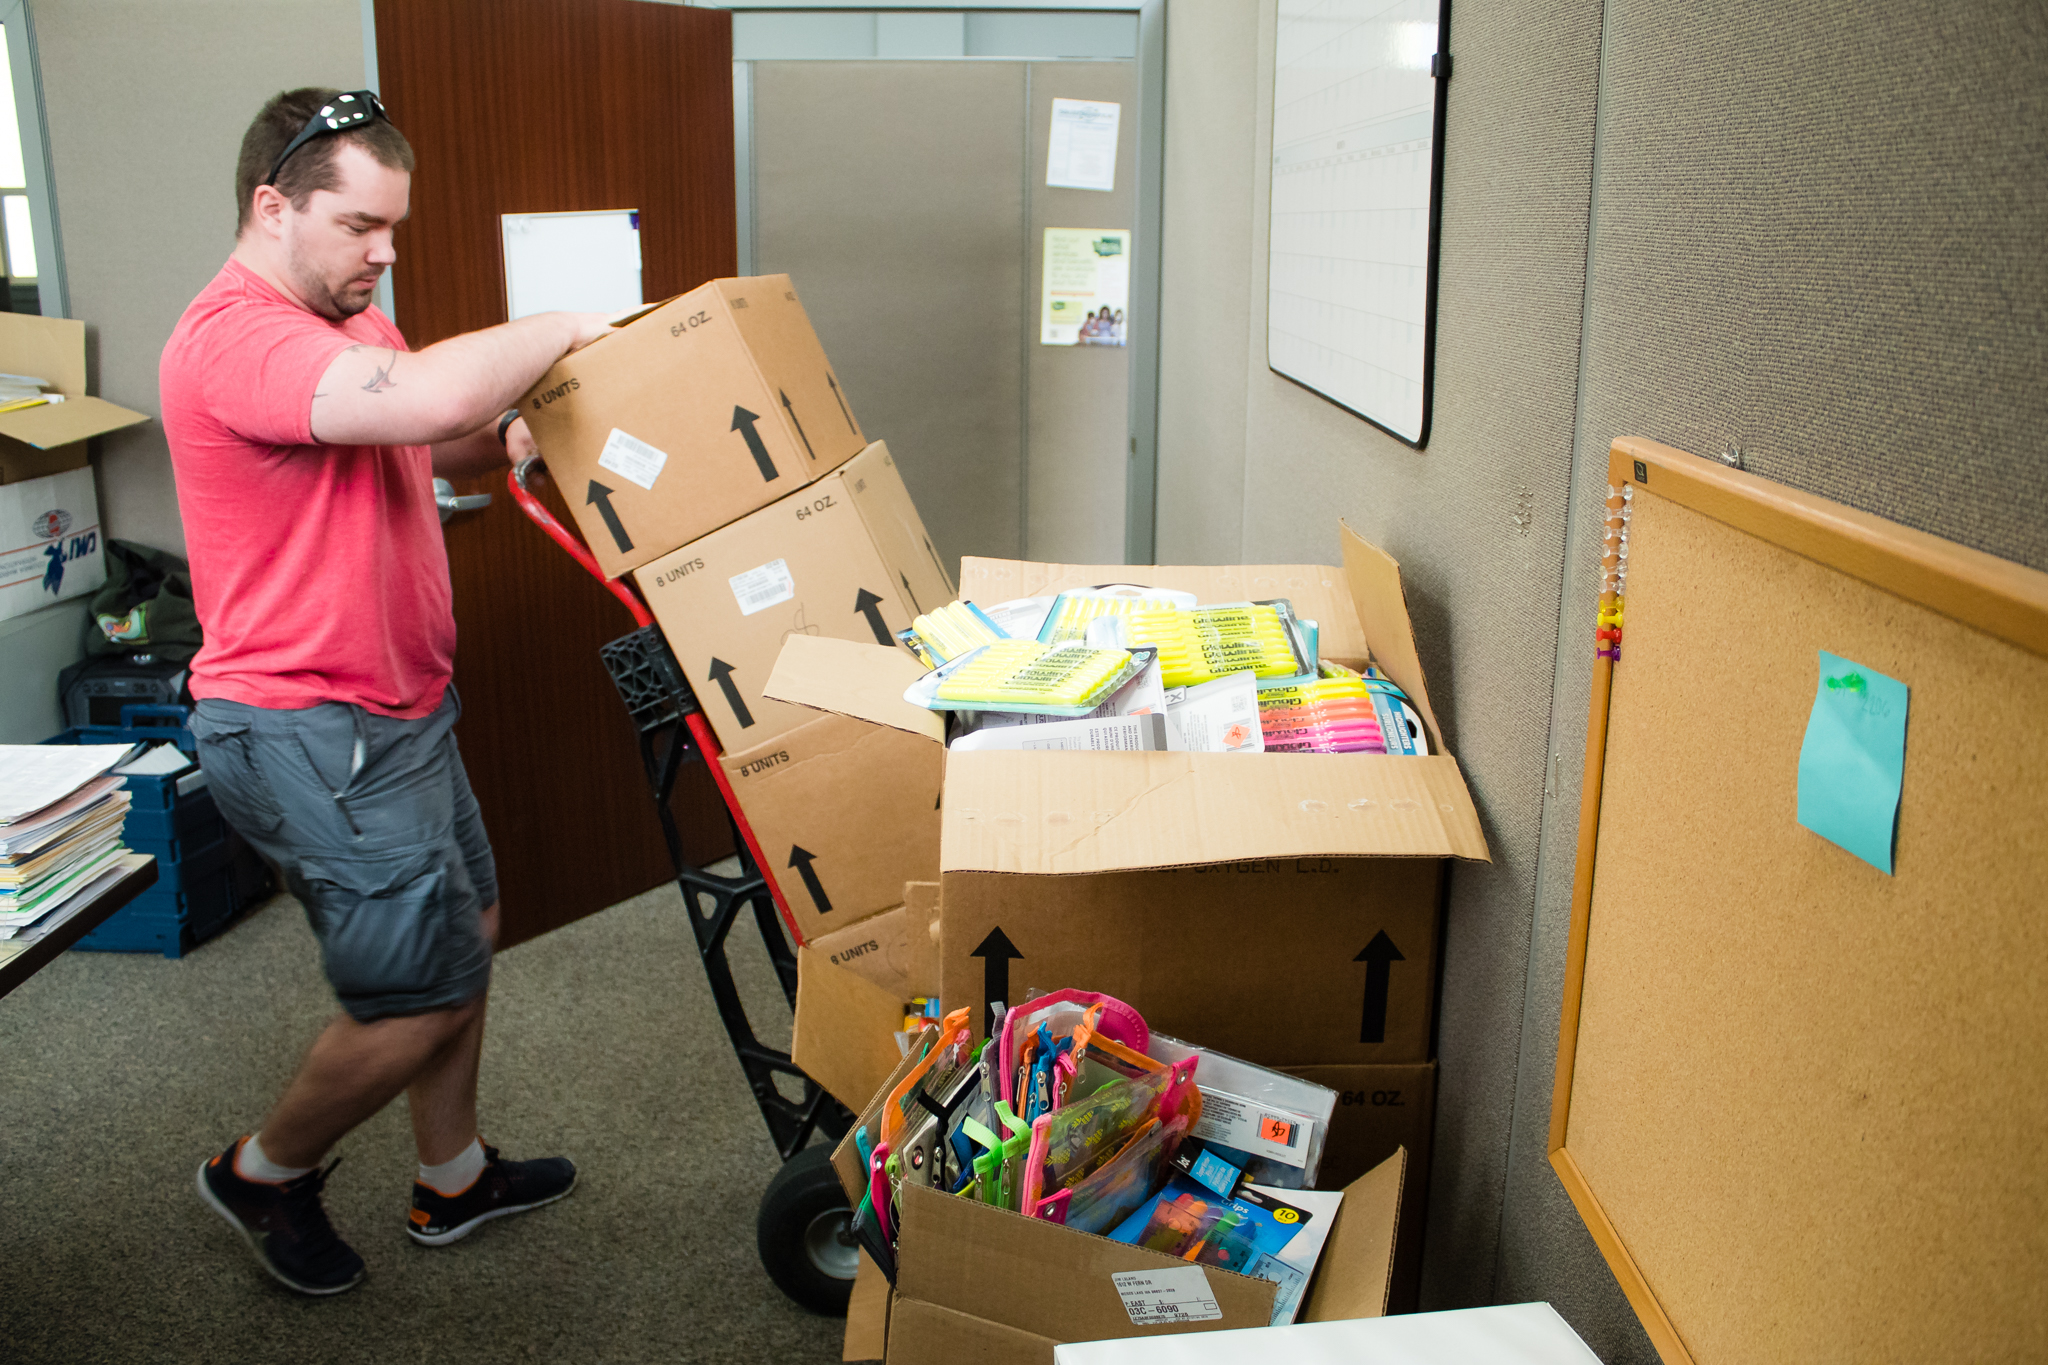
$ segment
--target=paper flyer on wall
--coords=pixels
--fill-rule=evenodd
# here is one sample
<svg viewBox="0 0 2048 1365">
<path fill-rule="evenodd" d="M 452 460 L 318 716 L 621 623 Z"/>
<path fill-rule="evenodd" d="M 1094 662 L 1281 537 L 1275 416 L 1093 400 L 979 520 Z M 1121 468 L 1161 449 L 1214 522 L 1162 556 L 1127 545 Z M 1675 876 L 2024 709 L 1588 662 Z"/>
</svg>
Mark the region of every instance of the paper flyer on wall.
<svg viewBox="0 0 2048 1365">
<path fill-rule="evenodd" d="M 1044 234 L 1041 345 L 1124 345 L 1129 294 L 1129 260 L 1132 233 L 1125 229 L 1046 228 Z"/>
</svg>

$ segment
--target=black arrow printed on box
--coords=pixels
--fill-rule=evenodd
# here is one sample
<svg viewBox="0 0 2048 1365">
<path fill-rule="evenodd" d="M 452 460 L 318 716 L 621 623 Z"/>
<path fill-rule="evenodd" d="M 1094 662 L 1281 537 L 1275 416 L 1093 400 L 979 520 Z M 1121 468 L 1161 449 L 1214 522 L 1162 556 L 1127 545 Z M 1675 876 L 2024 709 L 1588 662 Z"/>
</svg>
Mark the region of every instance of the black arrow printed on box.
<svg viewBox="0 0 2048 1365">
<path fill-rule="evenodd" d="M 633 548 L 633 544 L 610 500 L 614 490 L 592 479 L 588 485 L 587 504 L 595 504 L 620 553 L 629 553 Z"/>
<path fill-rule="evenodd" d="M 828 370 L 827 380 L 834 393 L 835 398 L 842 410 L 842 414 L 848 423 L 850 432 L 858 434 L 858 429 L 850 415 L 841 392 L 836 383 L 836 379 Z"/>
<path fill-rule="evenodd" d="M 831 903 L 812 865 L 817 856 L 799 846 L 793 845 L 788 867 L 796 868 L 819 913 L 825 915 L 831 912 Z"/>
<path fill-rule="evenodd" d="M 786 392 L 778 389 L 782 403 L 805 446 L 807 454 L 814 463 L 817 458 L 813 449 L 794 411 L 793 405 Z"/>
<path fill-rule="evenodd" d="M 732 679 L 734 666 L 713 655 L 706 675 L 718 685 L 726 701 L 742 728 L 749 728 L 755 722 Z"/>
<path fill-rule="evenodd" d="M 969 955 L 983 958 L 985 969 L 984 994 L 985 1007 L 984 1037 L 992 1036 L 995 1024 L 992 1006 L 995 1001 L 1009 1002 L 1010 960 L 1021 960 L 1022 954 L 999 927 L 995 927 Z"/>
<path fill-rule="evenodd" d="M 779 474 L 755 426 L 758 415 L 736 404 L 734 409 L 731 430 L 741 432 L 760 473 L 765 481 L 774 481 Z"/>
<path fill-rule="evenodd" d="M 1353 961 L 1368 963 L 1364 995 L 1360 1042 L 1379 1045 L 1385 1041 L 1391 963 L 1406 959 L 1382 929 Z"/>
<path fill-rule="evenodd" d="M 864 616 L 874 634 L 878 644 L 887 647 L 895 643 L 879 610 L 883 598 L 863 588 L 858 590 L 855 605 L 855 611 Z"/>
</svg>

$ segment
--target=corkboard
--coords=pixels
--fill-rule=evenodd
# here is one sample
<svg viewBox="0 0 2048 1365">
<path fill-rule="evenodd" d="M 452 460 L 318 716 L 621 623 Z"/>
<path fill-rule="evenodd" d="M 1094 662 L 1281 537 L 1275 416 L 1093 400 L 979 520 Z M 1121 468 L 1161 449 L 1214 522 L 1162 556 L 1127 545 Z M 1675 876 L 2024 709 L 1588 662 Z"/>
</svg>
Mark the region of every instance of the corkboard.
<svg viewBox="0 0 2048 1365">
<path fill-rule="evenodd" d="M 1621 659 L 1599 665 L 1551 1144 L 1553 1162 L 1666 1361 L 1722 1365 L 1849 1360 L 2048 1360 L 2048 659 L 2030 649 L 2048 615 L 2048 579 L 1644 442 L 1618 444 L 1615 475 L 1635 482 Z M 1911 689 L 1895 876 L 1887 876 L 1796 824 L 1797 763 L 1823 648 L 1902 681 Z"/>
</svg>

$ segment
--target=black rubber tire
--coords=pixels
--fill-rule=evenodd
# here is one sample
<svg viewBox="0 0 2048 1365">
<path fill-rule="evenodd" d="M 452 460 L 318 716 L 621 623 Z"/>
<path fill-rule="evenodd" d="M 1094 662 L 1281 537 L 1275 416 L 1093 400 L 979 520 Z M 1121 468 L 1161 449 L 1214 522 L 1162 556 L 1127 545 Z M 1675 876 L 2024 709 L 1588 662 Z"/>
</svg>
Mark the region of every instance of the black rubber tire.
<svg viewBox="0 0 2048 1365">
<path fill-rule="evenodd" d="M 771 1280 L 796 1303 L 820 1315 L 845 1316 L 859 1256 L 848 1228 L 852 1211 L 830 1161 L 830 1148 L 816 1144 L 801 1151 L 778 1171 L 762 1196 L 757 1223 L 758 1256 Z"/>
</svg>

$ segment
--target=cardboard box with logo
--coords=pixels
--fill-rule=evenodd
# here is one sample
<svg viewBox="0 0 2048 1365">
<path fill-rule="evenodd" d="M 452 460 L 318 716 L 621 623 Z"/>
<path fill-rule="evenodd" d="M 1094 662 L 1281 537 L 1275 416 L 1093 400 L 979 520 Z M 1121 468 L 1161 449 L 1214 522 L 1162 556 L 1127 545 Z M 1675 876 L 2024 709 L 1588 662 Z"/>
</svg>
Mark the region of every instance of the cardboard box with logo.
<svg viewBox="0 0 2048 1365">
<path fill-rule="evenodd" d="M 1433 737 L 1430 756 L 1180 753 L 952 752 L 947 755 L 941 837 L 941 994 L 948 1008 L 969 1006 L 984 1027 L 987 1002 L 1080 983 L 1131 1002 L 1158 1030 L 1271 1066 L 1362 1066 L 1428 1062 L 1445 860 L 1488 858 L 1475 807 L 1431 712 L 1394 561 L 1346 529 L 1343 566 L 1214 567 L 1043 566 L 964 560 L 962 596 L 991 603 L 1055 587 L 1121 581 L 1192 591 L 1207 602 L 1285 596 L 1321 626 L 1325 658 L 1372 659 L 1409 693 Z M 901 715 L 873 704 L 887 689 L 863 686 L 860 657 L 807 638 L 789 640 L 766 690 L 782 700 L 893 724 Z"/>
<path fill-rule="evenodd" d="M 728 754 L 745 755 L 818 718 L 816 711 L 770 699 L 761 690 L 787 638 L 803 636 L 867 642 L 916 670 L 910 656 L 894 643 L 894 633 L 909 626 L 916 615 L 951 602 L 953 591 L 886 445 L 878 441 L 826 478 L 640 568 L 634 577 Z M 898 874 L 897 886 L 914 873 Z"/>
<path fill-rule="evenodd" d="M 0 620 L 23 615 L 48 605 L 97 591 L 106 579 L 93 469 L 85 467 L 0 487 Z"/>
<path fill-rule="evenodd" d="M 810 483 L 860 453 L 866 441 L 787 275 L 715 280 L 637 315 L 591 345 L 561 358 L 521 400 L 521 410 L 601 569 L 614 579 Z"/>
<path fill-rule="evenodd" d="M 86 467 L 88 463 L 87 439 L 149 420 L 147 415 L 86 395 L 85 323 L 76 320 L 0 312 L 0 372 L 44 380 L 47 392 L 64 400 L 0 413 L 0 486 Z"/>
</svg>

